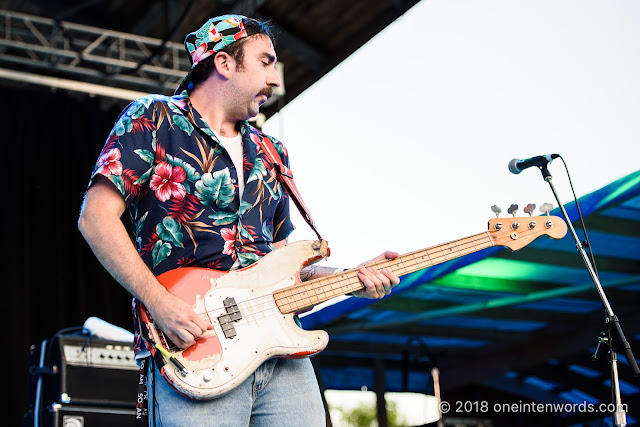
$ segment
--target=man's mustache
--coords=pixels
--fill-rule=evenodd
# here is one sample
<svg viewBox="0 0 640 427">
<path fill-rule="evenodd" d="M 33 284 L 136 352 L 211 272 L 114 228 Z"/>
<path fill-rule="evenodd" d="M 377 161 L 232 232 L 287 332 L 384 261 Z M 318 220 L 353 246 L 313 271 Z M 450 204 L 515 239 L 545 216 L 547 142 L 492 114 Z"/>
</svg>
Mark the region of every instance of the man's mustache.
<svg viewBox="0 0 640 427">
<path fill-rule="evenodd" d="M 265 95 L 268 99 L 272 97 L 273 93 L 273 89 L 272 87 L 268 87 L 263 89 L 257 94 L 260 95 Z"/>
</svg>

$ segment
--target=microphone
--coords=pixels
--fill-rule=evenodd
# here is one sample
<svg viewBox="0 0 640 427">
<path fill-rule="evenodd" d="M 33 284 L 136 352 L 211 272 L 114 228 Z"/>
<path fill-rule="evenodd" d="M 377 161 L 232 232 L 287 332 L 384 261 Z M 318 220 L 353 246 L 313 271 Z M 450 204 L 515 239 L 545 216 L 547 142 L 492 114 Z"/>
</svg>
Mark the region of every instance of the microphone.
<svg viewBox="0 0 640 427">
<path fill-rule="evenodd" d="M 527 159 L 518 159 L 514 158 L 509 162 L 508 167 L 509 171 L 514 174 L 518 174 L 524 170 L 530 167 L 537 166 L 539 167 L 544 166 L 548 163 L 552 162 L 553 159 L 560 157 L 560 154 L 549 154 L 545 155 L 537 156 Z"/>
</svg>

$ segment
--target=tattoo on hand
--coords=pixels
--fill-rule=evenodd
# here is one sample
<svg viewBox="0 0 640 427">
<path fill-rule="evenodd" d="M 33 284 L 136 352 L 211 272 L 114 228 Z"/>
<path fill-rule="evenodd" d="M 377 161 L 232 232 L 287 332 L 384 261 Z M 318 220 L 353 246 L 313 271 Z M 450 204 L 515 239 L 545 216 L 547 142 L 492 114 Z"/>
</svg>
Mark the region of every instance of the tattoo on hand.
<svg viewBox="0 0 640 427">
<path fill-rule="evenodd" d="M 316 266 L 308 266 L 303 269 L 300 273 L 300 278 L 303 282 L 304 281 L 311 279 L 316 273 Z"/>
<path fill-rule="evenodd" d="M 300 273 L 300 280 L 305 281 L 310 280 L 316 278 L 320 278 L 326 276 L 331 275 L 335 273 L 336 269 L 332 267 L 324 266 L 309 265 L 303 268 Z"/>
</svg>

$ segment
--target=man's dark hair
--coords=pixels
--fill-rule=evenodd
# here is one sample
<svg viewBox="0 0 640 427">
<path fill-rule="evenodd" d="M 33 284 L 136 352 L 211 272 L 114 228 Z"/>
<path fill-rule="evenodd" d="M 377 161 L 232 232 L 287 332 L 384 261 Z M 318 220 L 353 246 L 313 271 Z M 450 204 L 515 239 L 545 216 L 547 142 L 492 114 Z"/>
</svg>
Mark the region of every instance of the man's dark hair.
<svg viewBox="0 0 640 427">
<path fill-rule="evenodd" d="M 267 36 L 275 47 L 275 39 L 272 28 L 269 23 L 246 18 L 243 22 L 247 36 L 237 41 L 222 49 L 220 52 L 224 52 L 231 56 L 237 63 L 239 69 L 242 69 L 244 57 L 244 45 L 250 37 L 261 34 Z M 198 64 L 192 71 L 190 75 L 194 88 L 209 78 L 211 74 L 215 71 L 215 66 L 214 59 L 217 53 L 210 56 Z"/>
</svg>

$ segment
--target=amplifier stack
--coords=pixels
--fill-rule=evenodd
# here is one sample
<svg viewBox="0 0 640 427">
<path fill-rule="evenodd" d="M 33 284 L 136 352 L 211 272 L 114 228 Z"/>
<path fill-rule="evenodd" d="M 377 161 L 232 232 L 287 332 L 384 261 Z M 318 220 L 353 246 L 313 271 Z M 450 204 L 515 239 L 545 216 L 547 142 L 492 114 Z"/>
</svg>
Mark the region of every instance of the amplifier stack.
<svg viewBox="0 0 640 427">
<path fill-rule="evenodd" d="M 136 406 L 140 371 L 135 362 L 132 343 L 99 339 L 84 335 L 58 335 L 31 347 L 30 387 L 31 391 L 31 408 L 26 418 L 32 418 L 34 427 L 67 427 L 136 426 Z"/>
</svg>

